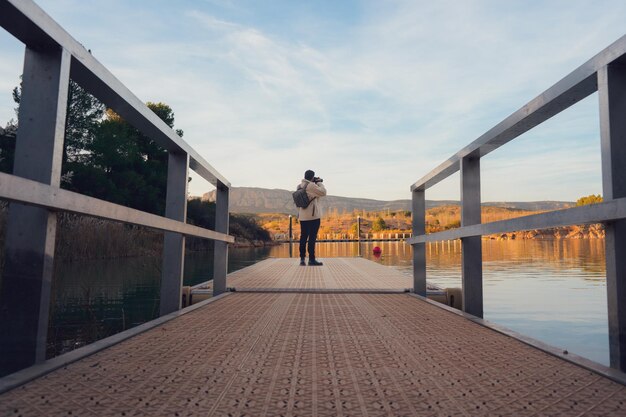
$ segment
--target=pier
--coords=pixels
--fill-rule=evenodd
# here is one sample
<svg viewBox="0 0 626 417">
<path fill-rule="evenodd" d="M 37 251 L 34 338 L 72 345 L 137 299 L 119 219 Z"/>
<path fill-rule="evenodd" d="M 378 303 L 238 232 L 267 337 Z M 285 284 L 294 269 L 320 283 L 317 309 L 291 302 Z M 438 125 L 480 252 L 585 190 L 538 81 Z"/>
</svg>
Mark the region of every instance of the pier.
<svg viewBox="0 0 626 417">
<path fill-rule="evenodd" d="M 13 174 L 0 173 L 0 199 L 8 201 L 0 305 L 0 415 L 23 416 L 76 415 L 84 416 L 299 415 L 323 416 L 434 415 L 626 415 L 626 184 L 624 180 L 626 123 L 626 37 L 621 38 L 412 185 L 412 237 L 405 236 L 413 251 L 413 277 L 361 258 L 331 258 L 320 267 L 299 266 L 296 259 L 269 259 L 228 275 L 228 246 L 235 241 L 229 233 L 229 181 L 158 117 L 66 31 L 31 0 L 0 0 L 0 27 L 26 46 Z M 603 223 L 606 228 L 607 295 L 611 367 L 606 367 L 483 320 L 482 235 L 589 223 Z M 54 358 L 45 358 L 58 212 L 67 212 L 162 231 L 163 237 L 158 318 Z M 595 92 L 599 91 L 604 203 L 489 223 L 480 222 L 480 158 Z M 167 192 L 164 217 L 61 188 L 61 169 L 70 78 L 167 152 Z M 460 239 L 462 251 L 462 310 L 427 299 L 426 243 Z M 214 242 L 212 285 L 208 299 L 184 308 L 182 287 L 185 240 L 189 236 Z M 425 234 L 425 190 L 458 171 L 460 175 L 462 220 L 460 228 Z M 216 187 L 215 228 L 211 230 L 186 223 L 188 170 L 192 170 Z"/>
<path fill-rule="evenodd" d="M 293 259 L 270 259 L 233 273 L 228 278 L 237 289 L 175 314 L 151 327 L 133 330 L 102 351 L 88 345 L 94 352 L 72 363 L 57 363 L 59 367 L 0 396 L 0 415 L 46 416 L 51 415 L 110 416 L 151 415 L 170 416 L 253 415 L 369 416 L 384 415 L 623 415 L 626 411 L 626 387 L 594 371 L 560 358 L 558 353 L 542 350 L 488 324 L 403 290 L 411 278 L 389 267 L 358 258 L 326 258 L 324 267 L 301 267 Z"/>
</svg>

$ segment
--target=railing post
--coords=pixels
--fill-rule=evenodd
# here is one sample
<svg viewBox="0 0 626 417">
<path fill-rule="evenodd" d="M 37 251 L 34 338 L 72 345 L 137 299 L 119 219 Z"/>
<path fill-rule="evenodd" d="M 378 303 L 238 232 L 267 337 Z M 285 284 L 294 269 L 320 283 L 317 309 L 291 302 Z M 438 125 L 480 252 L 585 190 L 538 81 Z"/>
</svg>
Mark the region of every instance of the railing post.
<svg viewBox="0 0 626 417">
<path fill-rule="evenodd" d="M 5 243 L 5 262 L 0 291 L 0 375 L 13 372 L 45 360 L 51 286 L 53 274 L 55 241 L 57 222 L 56 214 L 46 209 L 12 203 L 9 207 Z M 27 47 L 25 53 L 22 93 L 19 112 L 19 128 L 17 133 L 14 163 L 14 175 L 58 187 L 60 183 L 71 57 L 68 51 L 62 49 L 34 50 Z"/>
<path fill-rule="evenodd" d="M 482 247 L 481 236 L 462 237 L 462 277 L 463 311 L 478 317 L 483 317 L 482 261 Z M 480 168 L 480 160 L 478 156 L 466 156 L 460 160 L 461 186 L 461 226 L 467 226 L 481 223 Z"/>
<path fill-rule="evenodd" d="M 160 305 L 160 315 L 165 315 L 181 308 L 183 276 L 184 270 L 185 236 L 179 233 L 165 232 L 164 237 L 163 258 Z M 189 158 L 187 154 L 177 154 L 170 152 L 168 158 L 168 170 L 165 217 L 182 222 L 186 222 L 187 193 Z"/>
<path fill-rule="evenodd" d="M 293 256 L 293 216 L 289 214 L 289 229 L 288 233 L 289 249 L 289 257 L 292 258 Z"/>
<path fill-rule="evenodd" d="M 214 260 L 213 293 L 214 297 L 226 291 L 226 280 L 228 261 L 228 246 L 227 242 L 219 241 L 215 241 Z M 218 182 L 216 192 L 216 208 L 215 231 L 227 234 L 229 229 L 229 188 L 223 184 Z"/>
<path fill-rule="evenodd" d="M 599 112 L 600 116 L 603 195 L 604 201 L 626 197 L 626 176 L 624 169 L 626 162 L 626 65 L 609 65 L 598 71 Z M 606 223 L 605 228 L 607 297 L 609 336 L 610 365 L 614 368 L 626 372 L 626 262 L 626 219 Z"/>
<path fill-rule="evenodd" d="M 413 258 L 413 283 L 414 293 L 419 295 L 426 296 L 426 266 L 425 243 L 412 244 Z M 422 188 L 412 191 L 412 226 L 413 236 L 425 235 L 425 219 L 426 207 L 425 192 Z"/>
</svg>

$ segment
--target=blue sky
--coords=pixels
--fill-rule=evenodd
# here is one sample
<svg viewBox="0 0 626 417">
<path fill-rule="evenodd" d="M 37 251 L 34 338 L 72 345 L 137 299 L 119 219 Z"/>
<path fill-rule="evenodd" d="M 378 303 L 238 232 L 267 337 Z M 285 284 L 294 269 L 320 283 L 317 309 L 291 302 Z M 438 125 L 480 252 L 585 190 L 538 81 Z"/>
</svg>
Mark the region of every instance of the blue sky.
<svg viewBox="0 0 626 417">
<path fill-rule="evenodd" d="M 411 197 L 408 186 L 625 33 L 626 1 L 456 1 L 237 1 L 233 0 L 139 1 L 42 0 L 37 3 L 88 49 L 143 101 L 165 101 L 176 111 L 176 127 L 184 129 L 185 139 L 236 186 L 292 189 L 306 169 L 313 169 L 324 178 L 330 194 L 390 200 Z M 601 192 L 597 94 L 484 158 L 482 165 L 482 201 L 574 200 L 583 195 Z M 8 34 L 0 31 L 0 124 L 13 117 L 10 93 L 21 71 L 22 49 Z M 459 198 L 458 174 L 427 192 L 427 199 Z M 190 192 L 200 194 L 210 187 L 195 177 Z"/>
</svg>

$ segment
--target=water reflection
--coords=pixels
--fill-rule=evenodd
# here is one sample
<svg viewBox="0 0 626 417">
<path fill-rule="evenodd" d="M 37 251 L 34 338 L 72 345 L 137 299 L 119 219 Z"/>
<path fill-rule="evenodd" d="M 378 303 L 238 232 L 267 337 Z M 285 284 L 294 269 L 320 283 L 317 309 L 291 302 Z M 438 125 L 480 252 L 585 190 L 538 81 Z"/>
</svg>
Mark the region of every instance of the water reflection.
<svg viewBox="0 0 626 417">
<path fill-rule="evenodd" d="M 60 263 L 56 265 L 52 291 L 51 308 L 48 337 L 48 357 L 52 357 L 135 326 L 158 316 L 159 302 L 160 267 L 155 258 L 129 258 L 113 260 L 98 260 L 86 262 Z"/>
<path fill-rule="evenodd" d="M 604 251 L 604 241 L 589 239 L 564 239 L 560 240 L 535 240 L 483 241 L 484 299 L 485 318 L 519 332 L 608 365 L 608 335 Z M 157 317 L 158 311 L 160 271 L 160 260 L 137 258 L 57 265 L 53 291 L 54 297 L 51 309 L 49 355 L 55 355 Z M 408 275 L 412 274 L 412 248 L 402 242 L 369 242 L 357 243 L 328 242 L 318 244 L 318 258 L 358 256 L 359 250 L 363 257 L 379 263 L 397 268 Z M 427 244 L 427 275 L 429 282 L 445 287 L 460 287 L 461 247 L 459 240 Z M 290 257 L 290 246 L 286 244 L 273 247 L 230 249 L 229 254 L 229 272 L 270 257 Z M 192 285 L 212 279 L 213 253 L 187 254 L 185 262 L 184 285 Z M 376 245 L 383 250 L 378 258 L 372 251 Z M 299 253 L 295 243 L 291 248 L 291 255 Z"/>
<path fill-rule="evenodd" d="M 161 259 L 154 257 L 140 257 L 109 260 L 96 260 L 56 264 L 53 283 L 48 338 L 47 357 L 53 357 L 135 326 L 158 317 L 160 296 Z M 195 285 L 212 279 L 213 269 L 213 251 L 190 253 L 185 256 L 184 285 Z M 270 248 L 239 248 L 229 250 L 229 272 L 243 268 L 270 256 Z"/>
<path fill-rule="evenodd" d="M 604 239 L 563 239 L 559 240 L 483 240 L 484 314 L 486 319 L 505 326 L 513 330 L 604 364 L 609 365 L 605 267 L 605 252 Z M 426 244 L 428 282 L 444 287 L 461 287 L 461 244 L 459 240 Z M 397 268 L 408 275 L 412 275 L 412 255 L 410 246 L 400 242 L 363 242 L 361 248 L 363 257 L 379 263 Z M 319 257 L 354 256 L 358 253 L 358 243 L 320 243 Z M 288 248 L 280 247 L 272 249 L 271 256 L 278 257 L 288 256 Z M 375 246 L 382 248 L 382 256 L 378 258 L 372 253 Z"/>
</svg>

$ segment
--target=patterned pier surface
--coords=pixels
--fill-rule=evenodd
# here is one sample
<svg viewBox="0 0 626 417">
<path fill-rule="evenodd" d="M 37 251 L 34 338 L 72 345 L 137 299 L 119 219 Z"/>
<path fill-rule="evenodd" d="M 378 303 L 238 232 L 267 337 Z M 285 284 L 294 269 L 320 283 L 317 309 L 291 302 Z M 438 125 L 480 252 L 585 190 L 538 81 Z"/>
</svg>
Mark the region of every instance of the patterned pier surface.
<svg viewBox="0 0 626 417">
<path fill-rule="evenodd" d="M 626 415 L 626 387 L 406 294 L 275 293 L 235 293 L 13 390 L 0 396 L 0 416 L 337 416 L 401 416 L 420 415 L 463 416 Z"/>
<path fill-rule="evenodd" d="M 272 258 L 233 273 L 228 276 L 228 286 L 240 290 L 256 288 L 275 289 L 329 289 L 354 290 L 358 289 L 369 290 L 404 290 L 412 287 L 412 277 L 397 270 L 362 258 L 329 258 L 323 260 L 324 265 L 320 267 L 299 266 L 299 259 Z"/>
</svg>

